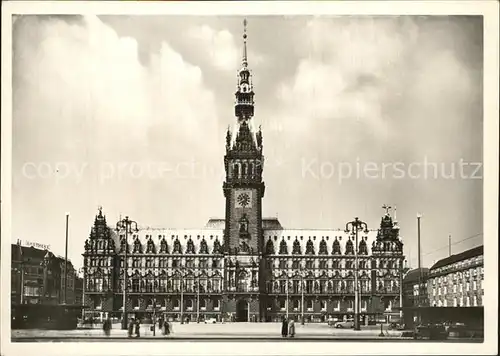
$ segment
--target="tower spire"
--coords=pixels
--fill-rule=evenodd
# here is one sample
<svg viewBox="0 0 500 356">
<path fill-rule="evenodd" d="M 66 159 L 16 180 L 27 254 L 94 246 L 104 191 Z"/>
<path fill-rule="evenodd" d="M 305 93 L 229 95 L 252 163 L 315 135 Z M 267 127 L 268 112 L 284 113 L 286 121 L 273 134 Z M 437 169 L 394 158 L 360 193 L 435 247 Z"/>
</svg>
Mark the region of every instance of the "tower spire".
<svg viewBox="0 0 500 356">
<path fill-rule="evenodd" d="M 235 107 L 235 115 L 240 123 L 246 122 L 252 118 L 254 114 L 254 94 L 250 70 L 248 69 L 247 46 L 247 21 L 245 18 L 242 25 L 244 25 L 243 32 L 243 47 L 242 66 L 238 73 L 238 81 L 237 90 L 235 94 L 236 98 Z"/>
<path fill-rule="evenodd" d="M 243 50 L 242 65 L 245 69 L 248 65 L 247 56 L 247 47 L 246 42 L 247 36 L 246 32 L 247 26 L 247 21 L 245 18 L 243 21 Z"/>
</svg>

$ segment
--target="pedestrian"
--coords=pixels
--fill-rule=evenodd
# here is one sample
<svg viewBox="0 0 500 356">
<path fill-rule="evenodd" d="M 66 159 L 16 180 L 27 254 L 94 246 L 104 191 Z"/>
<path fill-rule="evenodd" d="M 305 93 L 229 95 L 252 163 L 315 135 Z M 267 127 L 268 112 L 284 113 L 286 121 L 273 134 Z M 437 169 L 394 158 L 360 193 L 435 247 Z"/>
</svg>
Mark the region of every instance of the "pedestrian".
<svg viewBox="0 0 500 356">
<path fill-rule="evenodd" d="M 170 333 L 170 323 L 166 320 L 164 324 L 164 335 L 168 336 Z"/>
<path fill-rule="evenodd" d="M 287 337 L 288 331 L 288 323 L 286 318 L 284 317 L 283 316 L 282 325 L 282 329 L 281 331 L 282 337 Z"/>
<path fill-rule="evenodd" d="M 134 327 L 135 321 L 134 323 L 134 319 L 132 319 L 129 321 L 128 330 L 128 337 L 132 337 Z"/>
<path fill-rule="evenodd" d="M 140 321 L 141 320 L 137 319 L 135 325 L 135 334 L 138 339 L 140 336 Z"/>
<path fill-rule="evenodd" d="M 106 336 L 110 337 L 111 324 L 111 320 L 109 316 L 104 320 L 103 324 L 103 328 Z"/>
<path fill-rule="evenodd" d="M 288 326 L 288 332 L 290 337 L 293 338 L 295 334 L 295 324 L 293 319 L 290 319 Z"/>
</svg>

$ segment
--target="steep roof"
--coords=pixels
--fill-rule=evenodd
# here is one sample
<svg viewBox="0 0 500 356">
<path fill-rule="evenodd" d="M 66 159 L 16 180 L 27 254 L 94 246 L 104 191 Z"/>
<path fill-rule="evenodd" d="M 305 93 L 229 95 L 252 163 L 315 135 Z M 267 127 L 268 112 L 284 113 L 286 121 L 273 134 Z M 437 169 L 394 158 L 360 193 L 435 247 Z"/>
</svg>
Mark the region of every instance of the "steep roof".
<svg viewBox="0 0 500 356">
<path fill-rule="evenodd" d="M 476 247 L 454 255 L 447 257 L 436 262 L 431 268 L 431 270 L 439 268 L 448 265 L 465 260 L 471 258 L 481 255 L 484 253 L 484 246 L 482 245 L 477 247 Z"/>
<path fill-rule="evenodd" d="M 26 259 L 43 259 L 47 251 L 36 248 L 32 246 L 29 247 L 16 244 L 11 244 L 11 252 L 12 260 L 20 260 L 21 258 L 21 254 Z"/>
<path fill-rule="evenodd" d="M 273 217 L 275 218 L 263 218 L 262 222 L 264 231 L 265 230 L 278 229 L 283 229 L 283 228 L 281 224 L 278 219 L 278 218 Z M 225 227 L 225 219 L 219 218 L 211 218 L 207 223 L 204 228 L 213 229 L 219 229 L 223 230 Z"/>
<path fill-rule="evenodd" d="M 416 268 L 407 272 L 407 273 L 404 278 L 404 283 L 413 282 L 418 280 L 420 276 L 420 270 L 422 274 L 423 275 L 421 276 L 425 278 L 428 274 L 429 272 L 429 268 Z"/>
</svg>

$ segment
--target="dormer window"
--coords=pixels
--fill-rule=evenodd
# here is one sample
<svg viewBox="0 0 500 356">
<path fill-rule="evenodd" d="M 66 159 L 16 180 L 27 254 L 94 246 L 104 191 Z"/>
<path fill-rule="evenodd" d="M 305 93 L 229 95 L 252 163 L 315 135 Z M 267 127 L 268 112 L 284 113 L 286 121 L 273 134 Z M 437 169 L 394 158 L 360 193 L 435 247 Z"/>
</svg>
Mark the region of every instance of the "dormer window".
<svg viewBox="0 0 500 356">
<path fill-rule="evenodd" d="M 314 247 L 313 242 L 309 239 L 306 245 L 306 254 L 314 254 Z"/>
<path fill-rule="evenodd" d="M 190 237 L 187 243 L 187 249 L 186 253 L 194 254 L 195 253 L 194 244 Z"/>
<path fill-rule="evenodd" d="M 222 253 L 222 250 L 221 245 L 218 239 L 216 237 L 216 240 L 214 242 L 213 249 L 213 253 L 215 254 Z"/>
<path fill-rule="evenodd" d="M 346 255 L 350 255 L 354 254 L 354 247 L 353 243 L 351 239 L 349 239 L 346 244 L 346 249 L 345 253 Z"/>
<path fill-rule="evenodd" d="M 208 254 L 208 247 L 205 239 L 203 238 L 200 244 L 200 254 Z"/>
<path fill-rule="evenodd" d="M 292 254 L 301 254 L 301 248 L 300 244 L 298 240 L 295 240 L 293 245 L 293 249 Z"/>
<path fill-rule="evenodd" d="M 286 242 L 283 239 L 280 243 L 280 249 L 279 253 L 282 254 L 288 254 L 288 251 Z"/>
<path fill-rule="evenodd" d="M 340 244 L 337 238 L 336 237 L 334 243 L 333 241 L 332 254 L 335 255 L 340 255 L 341 253 L 341 249 Z"/>
<path fill-rule="evenodd" d="M 150 237 L 147 244 L 147 251 L 145 252 L 150 253 L 155 253 L 155 246 L 151 238 L 152 237 Z"/>
<path fill-rule="evenodd" d="M 133 252 L 136 253 L 142 253 L 142 246 L 139 240 L 140 239 L 136 239 L 134 242 L 134 247 Z"/>
<path fill-rule="evenodd" d="M 160 253 L 168 253 L 168 247 L 166 242 L 164 238 L 161 240 L 160 247 Z"/>
<path fill-rule="evenodd" d="M 271 239 L 269 239 L 266 245 L 266 254 L 273 254 L 275 253 L 274 249 L 274 245 Z"/>
<path fill-rule="evenodd" d="M 326 255 L 328 253 L 327 250 L 327 245 L 325 240 L 323 240 L 320 242 L 319 249 L 319 254 L 322 255 Z"/>
<path fill-rule="evenodd" d="M 359 244 L 359 254 L 363 255 L 367 255 L 368 253 L 367 244 L 365 240 L 363 238 Z"/>
<path fill-rule="evenodd" d="M 179 241 L 177 237 L 176 240 L 174 242 L 174 246 L 173 253 L 181 254 L 182 253 L 180 241 Z"/>
</svg>

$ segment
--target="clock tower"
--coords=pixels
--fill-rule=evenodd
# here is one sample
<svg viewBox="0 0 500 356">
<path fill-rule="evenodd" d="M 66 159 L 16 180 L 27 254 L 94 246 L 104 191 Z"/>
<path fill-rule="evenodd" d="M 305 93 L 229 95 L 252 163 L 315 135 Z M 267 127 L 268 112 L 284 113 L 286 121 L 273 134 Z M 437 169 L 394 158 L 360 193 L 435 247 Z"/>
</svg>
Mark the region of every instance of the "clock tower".
<svg viewBox="0 0 500 356">
<path fill-rule="evenodd" d="M 245 20 L 242 66 L 238 73 L 237 90 L 235 94 L 235 107 L 236 125 L 233 131 L 228 128 L 226 139 L 226 154 L 224 158 L 226 179 L 223 185 L 223 189 L 226 201 L 225 238 L 225 252 L 234 255 L 258 255 L 262 249 L 262 200 L 265 188 L 262 178 L 263 164 L 264 158 L 262 152 L 262 135 L 261 130 L 254 130 L 253 120 L 254 110 L 254 94 L 251 74 L 248 68 L 246 44 L 246 22 Z"/>
<path fill-rule="evenodd" d="M 262 154 L 262 134 L 260 128 L 256 131 L 253 124 L 254 106 L 254 95 L 251 72 L 248 68 L 246 42 L 246 19 L 244 25 L 242 66 L 238 73 L 237 88 L 235 95 L 235 108 L 236 124 L 233 130 L 228 129 L 226 136 L 226 154 L 224 158 L 225 171 L 226 175 L 223 190 L 226 202 L 224 238 L 225 269 L 224 310 L 233 315 L 235 321 L 251 321 L 262 320 L 263 314 L 263 308 L 261 295 L 264 289 L 260 276 L 263 239 L 262 218 L 262 200 L 265 188 L 262 178 L 263 164 L 264 158 Z"/>
</svg>

